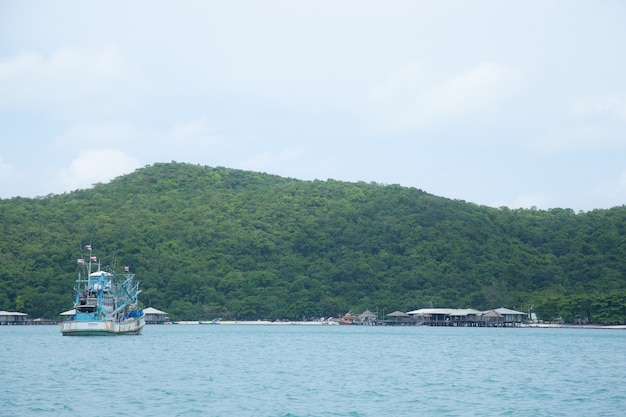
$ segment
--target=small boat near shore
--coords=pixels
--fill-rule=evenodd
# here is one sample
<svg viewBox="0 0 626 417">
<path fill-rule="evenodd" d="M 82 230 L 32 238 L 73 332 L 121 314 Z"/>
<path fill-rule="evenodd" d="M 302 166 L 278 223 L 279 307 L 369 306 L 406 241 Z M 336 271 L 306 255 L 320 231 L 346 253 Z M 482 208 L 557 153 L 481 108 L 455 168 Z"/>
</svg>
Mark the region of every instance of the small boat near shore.
<svg viewBox="0 0 626 417">
<path fill-rule="evenodd" d="M 206 325 L 216 325 L 220 324 L 220 321 L 218 320 L 212 320 L 208 321 L 199 321 L 199 324 Z"/>
<path fill-rule="evenodd" d="M 87 263 L 83 258 L 78 259 L 78 264 L 82 267 L 76 280 L 74 310 L 69 319 L 61 324 L 61 333 L 65 336 L 83 336 L 136 335 L 140 334 L 145 324 L 144 312 L 138 306 L 139 283 L 125 266 L 125 274 L 116 274 L 111 267 L 106 270 L 101 270 L 100 259 L 92 253 L 91 244 L 85 247 L 89 252 L 89 258 Z M 97 265 L 97 271 L 91 270 Z"/>
</svg>

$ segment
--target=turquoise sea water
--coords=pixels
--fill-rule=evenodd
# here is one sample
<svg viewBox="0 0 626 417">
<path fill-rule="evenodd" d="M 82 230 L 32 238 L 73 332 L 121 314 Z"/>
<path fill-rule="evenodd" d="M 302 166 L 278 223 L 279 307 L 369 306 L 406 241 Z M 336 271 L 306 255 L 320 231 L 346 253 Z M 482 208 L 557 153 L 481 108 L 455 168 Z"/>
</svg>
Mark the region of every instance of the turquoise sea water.
<svg viewBox="0 0 626 417">
<path fill-rule="evenodd" d="M 96 416 L 506 416 L 626 416 L 626 330 L 459 328 L 273 325 L 173 325 L 169 326 L 147 326 L 141 336 L 105 337 L 62 337 L 57 326 L 0 326 L 0 416 L 91 415 Z"/>
</svg>

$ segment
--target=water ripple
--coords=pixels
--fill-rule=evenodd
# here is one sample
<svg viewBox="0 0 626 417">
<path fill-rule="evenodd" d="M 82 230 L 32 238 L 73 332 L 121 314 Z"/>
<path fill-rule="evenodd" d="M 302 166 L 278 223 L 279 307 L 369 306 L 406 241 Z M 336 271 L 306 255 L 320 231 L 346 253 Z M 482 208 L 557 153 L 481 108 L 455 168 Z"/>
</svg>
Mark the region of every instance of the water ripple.
<svg viewBox="0 0 626 417">
<path fill-rule="evenodd" d="M 619 416 L 626 406 L 626 354 L 626 332 L 577 329 L 497 329 L 288 326 L 148 326 L 142 336 L 111 338 L 63 338 L 55 326 L 1 326 L 0 333 L 2 352 L 0 359 L 0 412 L 2 416 L 34 416 L 88 414 L 101 417 L 148 415 L 187 416 L 357 417 L 374 416 L 561 416 L 582 415 Z"/>
</svg>

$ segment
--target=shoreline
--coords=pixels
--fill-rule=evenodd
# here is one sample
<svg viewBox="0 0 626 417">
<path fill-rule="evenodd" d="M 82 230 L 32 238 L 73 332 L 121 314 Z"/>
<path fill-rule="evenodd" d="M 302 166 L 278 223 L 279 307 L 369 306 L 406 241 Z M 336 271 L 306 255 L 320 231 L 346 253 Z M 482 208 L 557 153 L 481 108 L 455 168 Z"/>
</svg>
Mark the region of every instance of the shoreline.
<svg viewBox="0 0 626 417">
<path fill-rule="evenodd" d="M 278 321 L 274 322 L 265 320 L 249 321 L 241 320 L 243 321 L 175 321 L 171 324 L 180 325 L 247 325 L 332 325 L 327 322 L 313 321 L 309 322 L 297 321 Z"/>
<path fill-rule="evenodd" d="M 171 324 L 180 325 L 264 325 L 276 325 L 280 326 L 289 325 L 318 326 L 334 326 L 339 324 L 337 322 L 319 321 L 287 321 L 249 320 L 230 320 L 228 321 L 175 321 Z M 620 330 L 626 330 L 626 325 L 583 325 L 536 323 L 531 324 L 524 324 L 516 328 L 555 328 L 576 329 L 597 329 Z M 508 328 L 514 328 L 516 327 L 505 327 Z"/>
<path fill-rule="evenodd" d="M 564 324 L 527 324 L 520 327 L 539 328 L 560 328 L 579 329 L 577 328 L 584 329 L 603 329 L 622 330 L 626 330 L 626 325 L 586 325 Z"/>
</svg>

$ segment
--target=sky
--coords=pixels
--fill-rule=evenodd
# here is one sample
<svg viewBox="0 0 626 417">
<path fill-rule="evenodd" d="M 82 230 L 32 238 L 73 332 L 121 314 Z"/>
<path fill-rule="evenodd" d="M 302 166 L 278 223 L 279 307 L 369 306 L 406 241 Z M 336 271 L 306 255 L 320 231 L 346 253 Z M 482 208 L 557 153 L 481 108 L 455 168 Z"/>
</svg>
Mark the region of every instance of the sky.
<svg viewBox="0 0 626 417">
<path fill-rule="evenodd" d="M 48 196 L 91 187 L 157 162 L 182 162 L 255 171 L 305 180 L 363 181 L 414 187 L 439 196 L 493 207 L 588 210 L 626 205 L 626 1 L 480 1 L 361 0 L 243 1 L 14 1 L 0 0 L 0 198 Z"/>
</svg>

